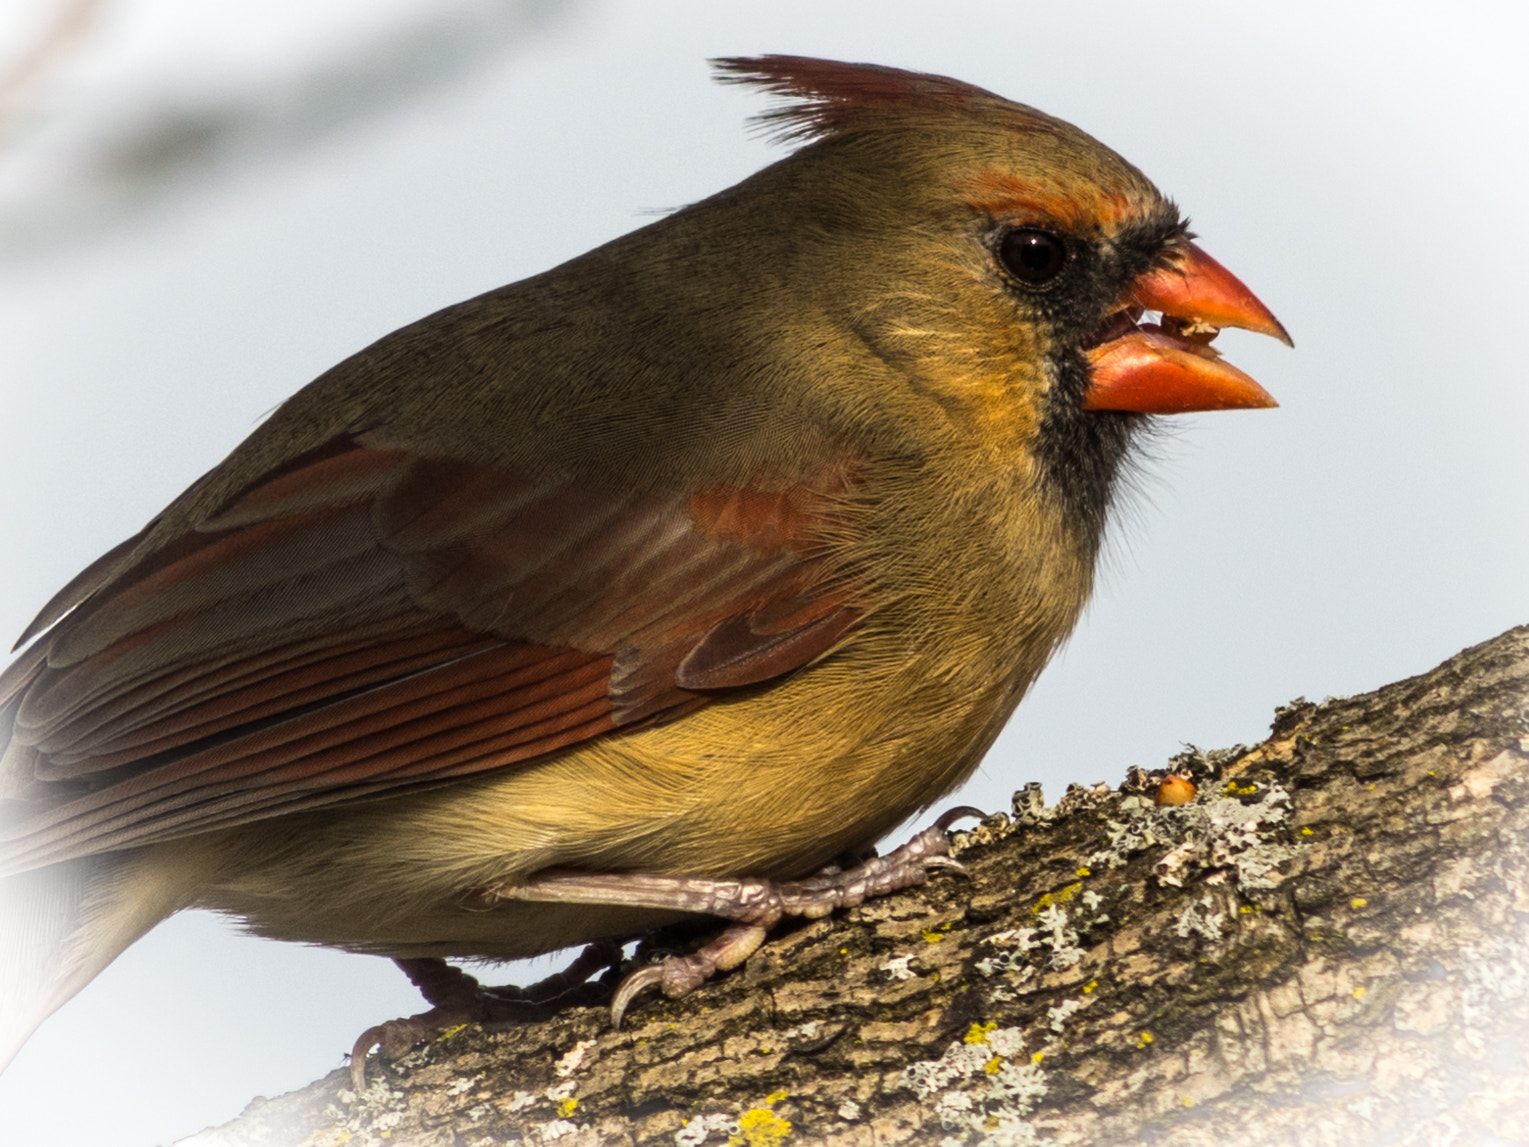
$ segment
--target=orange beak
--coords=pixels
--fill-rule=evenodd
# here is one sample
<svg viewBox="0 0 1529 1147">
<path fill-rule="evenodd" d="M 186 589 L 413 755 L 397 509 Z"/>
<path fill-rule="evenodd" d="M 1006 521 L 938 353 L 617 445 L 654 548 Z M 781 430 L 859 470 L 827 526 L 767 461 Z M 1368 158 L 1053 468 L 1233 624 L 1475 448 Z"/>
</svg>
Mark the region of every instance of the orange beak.
<svg viewBox="0 0 1529 1147">
<path fill-rule="evenodd" d="M 1183 239 L 1178 243 L 1179 259 L 1174 265 L 1149 272 L 1134 283 L 1124 309 L 1112 315 L 1106 326 L 1123 332 L 1088 349 L 1092 383 L 1083 398 L 1083 409 L 1163 414 L 1245 408 L 1267 408 L 1279 405 L 1268 392 L 1248 375 L 1225 362 L 1209 344 L 1222 327 L 1231 326 L 1252 330 L 1294 345 L 1282 325 L 1239 279 L 1193 243 Z M 1161 325 L 1137 325 L 1135 320 L 1143 310 L 1157 310 L 1164 316 Z"/>
</svg>

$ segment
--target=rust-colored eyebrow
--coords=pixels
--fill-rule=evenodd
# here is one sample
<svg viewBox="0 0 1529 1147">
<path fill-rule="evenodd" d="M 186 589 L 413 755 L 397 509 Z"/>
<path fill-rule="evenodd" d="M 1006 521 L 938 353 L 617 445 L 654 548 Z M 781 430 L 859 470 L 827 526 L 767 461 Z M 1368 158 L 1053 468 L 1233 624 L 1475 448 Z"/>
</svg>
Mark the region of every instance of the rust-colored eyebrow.
<svg viewBox="0 0 1529 1147">
<path fill-rule="evenodd" d="M 990 169 L 978 173 L 963 191 L 965 201 L 974 210 L 995 218 L 1004 218 L 1052 226 L 1069 233 L 1080 233 L 1102 229 L 1110 230 L 1137 213 L 1131 199 L 1121 191 L 1109 191 L 1091 184 L 1070 185 L 1067 189 L 1039 186 L 1004 170 Z"/>
</svg>

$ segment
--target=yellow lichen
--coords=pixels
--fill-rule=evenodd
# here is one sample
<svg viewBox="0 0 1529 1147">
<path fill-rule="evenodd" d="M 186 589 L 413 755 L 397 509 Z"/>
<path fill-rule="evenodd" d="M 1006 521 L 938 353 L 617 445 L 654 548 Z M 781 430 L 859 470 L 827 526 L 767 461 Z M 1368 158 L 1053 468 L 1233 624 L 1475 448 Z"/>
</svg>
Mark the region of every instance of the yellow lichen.
<svg viewBox="0 0 1529 1147">
<path fill-rule="evenodd" d="M 1364 908 L 1367 904 L 1367 900 L 1362 897 L 1355 897 L 1350 902 L 1350 908 L 1356 910 Z"/>
<path fill-rule="evenodd" d="M 756 1108 L 745 1112 L 739 1119 L 739 1134 L 728 1138 L 729 1147 L 777 1147 L 785 1142 L 791 1133 L 792 1125 L 768 1108 Z"/>
<path fill-rule="evenodd" d="M 990 1075 L 996 1075 L 1002 1069 L 1003 1063 L 1003 1057 L 995 1055 L 984 1065 L 984 1073 Z"/>
<path fill-rule="evenodd" d="M 1032 908 L 1032 913 L 1037 915 L 1048 907 L 1064 904 L 1072 900 L 1081 891 L 1083 886 L 1081 882 L 1075 882 L 1054 893 L 1043 894 Z"/>
<path fill-rule="evenodd" d="M 445 1028 L 437 1038 L 436 1042 L 445 1042 L 467 1028 L 468 1024 L 457 1024 Z"/>
<path fill-rule="evenodd" d="M 787 1098 L 789 1093 L 783 1089 L 774 1092 L 766 1096 L 765 1101 L 766 1104 L 773 1105 Z"/>
<path fill-rule="evenodd" d="M 985 1024 L 973 1023 L 964 1037 L 964 1042 L 970 1045 L 981 1045 L 988 1042 L 988 1035 L 998 1027 L 995 1021 Z"/>
<path fill-rule="evenodd" d="M 560 1118 L 566 1119 L 573 1114 L 578 1105 L 578 1101 L 576 1097 L 568 1097 L 561 1100 L 558 1106 L 558 1113 Z"/>
<path fill-rule="evenodd" d="M 1150 1032 L 1142 1031 L 1139 1036 L 1136 1043 L 1137 1049 L 1144 1048 L 1153 1043 L 1153 1037 Z"/>
<path fill-rule="evenodd" d="M 1079 877 L 1086 877 L 1091 876 L 1091 870 L 1087 867 L 1080 867 L 1075 874 Z"/>
<path fill-rule="evenodd" d="M 1098 980 L 1091 980 L 1088 984 L 1084 985 L 1082 989 L 1083 994 L 1090 994 L 1098 987 Z"/>
</svg>

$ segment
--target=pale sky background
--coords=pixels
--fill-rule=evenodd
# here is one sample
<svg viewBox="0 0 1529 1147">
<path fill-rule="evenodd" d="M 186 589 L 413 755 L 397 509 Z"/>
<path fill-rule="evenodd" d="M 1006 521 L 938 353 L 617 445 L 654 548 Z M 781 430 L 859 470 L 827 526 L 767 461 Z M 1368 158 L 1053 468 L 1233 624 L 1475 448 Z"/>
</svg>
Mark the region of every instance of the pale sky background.
<svg viewBox="0 0 1529 1147">
<path fill-rule="evenodd" d="M 1217 344 L 1279 397 L 1281 410 L 1179 418 L 1117 540 L 1095 604 L 961 799 L 1000 808 L 1022 781 L 1041 779 L 1053 801 L 1068 782 L 1118 781 L 1131 764 L 1158 765 L 1188 740 L 1210 748 L 1263 737 L 1277 703 L 1378 688 L 1529 619 L 1529 402 L 1522 334 L 1529 297 L 1529 75 L 1524 8 L 1513 4 L 959 3 L 517 3 L 494 0 L 102 0 L 77 3 L 84 29 L 21 81 L 0 85 L 0 634 L 16 634 L 59 585 L 154 514 L 304 382 L 379 335 L 442 306 L 540 270 L 739 179 L 780 153 L 743 130 L 762 98 L 708 82 L 706 57 L 775 51 L 871 61 L 954 75 L 1071 120 L 1133 160 L 1188 211 L 1204 247 L 1239 274 L 1286 323 L 1297 349 L 1232 331 Z M 423 1006 L 390 962 L 241 938 L 212 918 L 193 914 L 159 927 L 46 1024 L 0 1081 L 0 1139 L 62 1147 L 167 1143 L 334 1069 L 364 1027 Z M 16 69 L 67 0 L 7 0 L 0 12 L 0 77 Z"/>
</svg>

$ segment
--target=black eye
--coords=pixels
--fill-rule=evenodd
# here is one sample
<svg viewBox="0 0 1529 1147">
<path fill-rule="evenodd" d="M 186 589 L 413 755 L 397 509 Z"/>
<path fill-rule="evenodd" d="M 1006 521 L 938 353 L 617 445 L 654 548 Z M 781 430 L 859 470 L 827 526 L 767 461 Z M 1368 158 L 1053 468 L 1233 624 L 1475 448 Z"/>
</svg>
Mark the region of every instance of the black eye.
<svg viewBox="0 0 1529 1147">
<path fill-rule="evenodd" d="M 1010 275 L 1029 286 L 1041 286 L 1053 280 L 1065 265 L 1068 250 L 1059 236 L 1042 230 L 1025 228 L 1010 230 L 1003 235 L 997 249 L 998 258 Z"/>
</svg>

